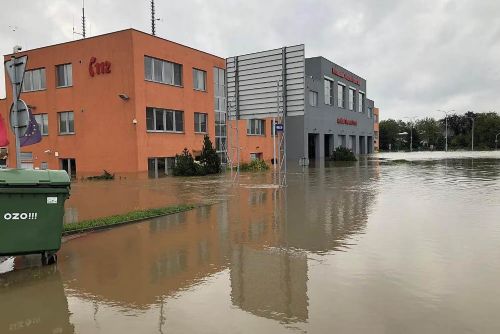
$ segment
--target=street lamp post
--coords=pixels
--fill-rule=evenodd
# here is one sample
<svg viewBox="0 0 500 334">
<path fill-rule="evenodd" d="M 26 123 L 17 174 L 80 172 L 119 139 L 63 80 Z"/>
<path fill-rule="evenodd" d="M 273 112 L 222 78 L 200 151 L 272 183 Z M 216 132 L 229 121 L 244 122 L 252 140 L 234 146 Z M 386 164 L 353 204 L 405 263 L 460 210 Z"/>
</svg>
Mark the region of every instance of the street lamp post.
<svg viewBox="0 0 500 334">
<path fill-rule="evenodd" d="M 447 153 L 448 149 L 448 117 L 448 113 L 456 111 L 454 110 L 445 111 L 443 110 L 436 110 L 442 112 L 445 114 L 445 150 Z"/>
<path fill-rule="evenodd" d="M 417 118 L 417 116 L 413 116 L 411 117 L 405 117 L 403 118 L 408 118 L 410 121 L 410 152 L 412 152 L 413 148 L 412 141 L 413 143 L 413 120 Z"/>
<path fill-rule="evenodd" d="M 474 151 L 474 127 L 475 123 L 474 112 L 472 111 L 468 111 L 467 114 L 467 118 L 470 118 L 472 121 L 472 129 L 471 146 L 471 151 Z"/>
</svg>

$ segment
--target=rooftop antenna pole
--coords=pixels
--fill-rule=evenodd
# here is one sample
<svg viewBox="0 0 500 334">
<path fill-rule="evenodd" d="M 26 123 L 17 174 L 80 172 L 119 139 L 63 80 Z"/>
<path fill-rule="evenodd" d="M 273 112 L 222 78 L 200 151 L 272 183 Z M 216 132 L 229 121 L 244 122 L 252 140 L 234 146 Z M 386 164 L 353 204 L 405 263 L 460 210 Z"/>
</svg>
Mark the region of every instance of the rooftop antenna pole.
<svg viewBox="0 0 500 334">
<path fill-rule="evenodd" d="M 83 38 L 86 38 L 86 22 L 84 6 L 84 0 L 82 0 L 82 34 Z"/>
<path fill-rule="evenodd" d="M 155 15 L 155 7 L 154 0 L 151 0 L 151 21 L 152 35 L 155 36 L 155 20 L 156 22 Z"/>
</svg>

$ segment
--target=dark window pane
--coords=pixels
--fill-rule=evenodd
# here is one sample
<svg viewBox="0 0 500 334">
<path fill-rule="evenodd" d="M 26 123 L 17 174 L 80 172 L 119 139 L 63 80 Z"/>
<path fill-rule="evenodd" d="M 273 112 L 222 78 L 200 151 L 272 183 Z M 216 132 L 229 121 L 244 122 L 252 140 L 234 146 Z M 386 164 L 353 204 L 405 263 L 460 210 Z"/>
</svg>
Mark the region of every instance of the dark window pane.
<svg viewBox="0 0 500 334">
<path fill-rule="evenodd" d="M 174 64 L 174 84 L 179 86 L 182 85 L 182 65 L 178 64 Z"/>
<path fill-rule="evenodd" d="M 72 112 L 68 112 L 68 132 L 73 133 L 74 131 L 74 113 Z"/>
<path fill-rule="evenodd" d="M 201 117 L 200 122 L 200 132 L 207 132 L 207 114 L 200 114 Z"/>
<path fill-rule="evenodd" d="M 194 126 L 195 132 L 200 132 L 200 115 L 202 114 L 196 113 L 195 112 L 194 119 Z"/>
<path fill-rule="evenodd" d="M 159 131 L 165 131 L 165 127 L 163 119 L 164 110 L 160 109 L 155 109 L 156 119 L 156 130 Z"/>
<path fill-rule="evenodd" d="M 183 112 L 179 111 L 176 111 L 175 114 L 175 119 L 176 131 L 184 131 L 183 123 Z"/>
<path fill-rule="evenodd" d="M 157 59 L 154 59 L 153 61 L 154 65 L 153 78 L 153 80 L 158 82 L 162 82 L 162 61 Z"/>
<path fill-rule="evenodd" d="M 146 108 L 146 118 L 147 130 L 155 130 L 154 121 L 154 109 L 152 108 Z"/>
<path fill-rule="evenodd" d="M 173 112 L 171 111 L 167 111 L 166 114 L 166 130 L 169 131 L 174 131 L 174 125 L 173 116 Z"/>
<path fill-rule="evenodd" d="M 67 133 L 67 128 L 66 124 L 67 120 L 67 114 L 65 113 L 59 113 L 59 125 L 60 133 Z"/>
<path fill-rule="evenodd" d="M 144 67 L 145 79 L 150 80 L 152 80 L 153 79 L 152 74 L 152 58 L 145 56 L 144 59 Z"/>
</svg>

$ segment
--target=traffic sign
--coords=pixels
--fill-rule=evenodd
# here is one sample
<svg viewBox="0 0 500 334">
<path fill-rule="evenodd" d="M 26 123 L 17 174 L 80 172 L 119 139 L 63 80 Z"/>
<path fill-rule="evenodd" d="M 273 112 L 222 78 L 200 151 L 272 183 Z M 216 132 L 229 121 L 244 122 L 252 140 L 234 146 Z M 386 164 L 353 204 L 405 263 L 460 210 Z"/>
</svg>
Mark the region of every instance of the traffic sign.
<svg viewBox="0 0 500 334">
<path fill-rule="evenodd" d="M 13 86 L 16 89 L 14 97 L 14 101 L 18 99 L 21 92 L 22 85 L 27 62 L 28 58 L 27 56 L 21 56 L 23 57 L 13 58 L 5 62 L 5 69 L 8 75 Z"/>
<path fill-rule="evenodd" d="M 15 133 L 15 127 L 16 129 L 15 120 L 15 107 L 17 107 L 17 119 L 18 137 L 21 137 L 25 135 L 30 121 L 29 113 L 27 104 L 22 100 L 17 100 L 15 106 L 13 102 L 10 109 L 10 124 L 13 132 Z"/>
<path fill-rule="evenodd" d="M 283 124 L 275 123 L 275 131 L 278 132 L 283 132 L 284 130 L 284 126 Z"/>
</svg>

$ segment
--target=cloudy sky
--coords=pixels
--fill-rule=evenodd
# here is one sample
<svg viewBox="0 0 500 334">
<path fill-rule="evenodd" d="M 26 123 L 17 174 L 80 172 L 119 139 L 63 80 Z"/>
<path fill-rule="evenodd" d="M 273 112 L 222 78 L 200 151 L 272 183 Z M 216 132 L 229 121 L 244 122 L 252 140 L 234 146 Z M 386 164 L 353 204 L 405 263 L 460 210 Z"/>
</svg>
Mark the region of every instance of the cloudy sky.
<svg viewBox="0 0 500 334">
<path fill-rule="evenodd" d="M 324 0 L 180 0 L 176 1 L 156 0 L 157 17 L 161 19 L 157 24 L 157 35 L 199 49 L 224 57 L 288 45 L 305 43 L 307 57 L 321 55 L 349 69 L 368 80 L 367 94 L 381 109 L 381 119 L 415 116 L 441 116 L 437 109 L 484 112 L 492 110 L 500 113 L 500 0 L 360 0 L 356 1 Z M 4 8 L 0 13 L 0 49 L 3 54 L 11 53 L 13 45 L 20 44 L 24 50 L 81 38 L 73 33 L 73 26 L 80 32 L 81 0 L 16 0 L 12 8 Z M 88 23 L 87 30 L 92 36 L 131 27 L 150 33 L 149 0 L 85 0 Z M 5 96 L 3 80 L 0 84 L 0 97 Z"/>
</svg>

